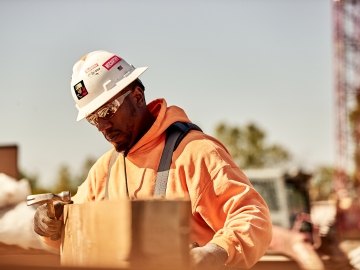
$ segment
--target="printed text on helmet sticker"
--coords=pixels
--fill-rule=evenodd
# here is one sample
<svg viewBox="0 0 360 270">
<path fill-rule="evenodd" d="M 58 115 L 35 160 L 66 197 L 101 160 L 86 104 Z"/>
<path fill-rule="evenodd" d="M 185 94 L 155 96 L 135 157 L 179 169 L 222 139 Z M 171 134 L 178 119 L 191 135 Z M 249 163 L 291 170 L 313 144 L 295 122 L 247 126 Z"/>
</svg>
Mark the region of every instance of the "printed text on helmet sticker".
<svg viewBox="0 0 360 270">
<path fill-rule="evenodd" d="M 115 55 L 113 56 L 105 62 L 102 66 L 106 68 L 108 70 L 109 70 L 116 64 L 122 60 L 121 58 Z"/>
</svg>

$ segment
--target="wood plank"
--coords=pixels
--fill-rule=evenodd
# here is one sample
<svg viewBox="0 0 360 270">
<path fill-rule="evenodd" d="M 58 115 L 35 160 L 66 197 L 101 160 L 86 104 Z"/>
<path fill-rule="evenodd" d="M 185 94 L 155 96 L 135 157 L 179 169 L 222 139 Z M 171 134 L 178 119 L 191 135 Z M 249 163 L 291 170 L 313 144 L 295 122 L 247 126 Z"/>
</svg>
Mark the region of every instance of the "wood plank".
<svg viewBox="0 0 360 270">
<path fill-rule="evenodd" d="M 64 266 L 133 268 L 160 269 L 171 265 L 186 269 L 189 265 L 189 244 L 190 220 L 191 212 L 189 200 L 159 200 L 133 201 L 123 200 L 121 201 L 105 201 L 68 205 L 64 208 L 64 230 L 61 251 L 61 264 Z"/>
</svg>

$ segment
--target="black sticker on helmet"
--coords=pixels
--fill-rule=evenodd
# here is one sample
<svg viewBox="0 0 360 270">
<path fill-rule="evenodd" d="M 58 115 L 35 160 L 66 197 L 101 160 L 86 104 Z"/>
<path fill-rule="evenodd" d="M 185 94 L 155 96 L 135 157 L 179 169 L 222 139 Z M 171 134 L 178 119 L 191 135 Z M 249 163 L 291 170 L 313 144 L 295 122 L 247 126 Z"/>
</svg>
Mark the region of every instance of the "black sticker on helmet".
<svg viewBox="0 0 360 270">
<path fill-rule="evenodd" d="M 79 100 L 84 97 L 88 94 L 88 92 L 84 84 L 83 80 L 78 83 L 74 85 L 74 90 L 76 95 Z"/>
</svg>

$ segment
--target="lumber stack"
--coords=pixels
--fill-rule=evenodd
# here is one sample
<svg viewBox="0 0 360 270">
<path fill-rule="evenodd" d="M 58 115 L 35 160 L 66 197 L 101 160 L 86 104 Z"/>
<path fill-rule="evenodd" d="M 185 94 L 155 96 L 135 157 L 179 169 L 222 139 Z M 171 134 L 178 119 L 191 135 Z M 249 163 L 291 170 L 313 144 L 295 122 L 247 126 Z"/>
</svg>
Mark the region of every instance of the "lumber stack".
<svg viewBox="0 0 360 270">
<path fill-rule="evenodd" d="M 133 201 L 123 200 L 121 201 L 105 201 L 66 205 L 64 211 L 64 232 L 62 236 L 61 257 L 61 264 L 64 266 L 120 268 L 138 269 L 169 269 L 169 265 L 174 269 L 188 269 L 189 263 L 189 238 L 191 209 L 189 200 L 161 200 Z"/>
</svg>

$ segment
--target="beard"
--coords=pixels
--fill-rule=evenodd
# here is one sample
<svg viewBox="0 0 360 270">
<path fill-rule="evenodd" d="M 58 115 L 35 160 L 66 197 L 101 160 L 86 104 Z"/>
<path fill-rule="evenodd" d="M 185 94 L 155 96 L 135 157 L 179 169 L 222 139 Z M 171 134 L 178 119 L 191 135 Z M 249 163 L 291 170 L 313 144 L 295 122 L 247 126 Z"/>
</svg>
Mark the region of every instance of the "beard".
<svg viewBox="0 0 360 270">
<path fill-rule="evenodd" d="M 115 148 L 117 152 L 128 152 L 132 145 L 131 144 L 131 138 L 130 138 L 127 136 L 124 135 L 119 138 L 119 139 L 114 141 L 110 141 L 110 142 Z"/>
<path fill-rule="evenodd" d="M 127 153 L 131 148 L 134 144 L 134 139 L 132 135 L 132 133 L 121 133 L 121 135 L 119 135 L 115 138 L 112 140 L 107 139 L 114 147 L 115 148 L 117 152 L 122 152 Z"/>
<path fill-rule="evenodd" d="M 127 153 L 130 149 L 131 148 L 130 144 L 120 143 L 112 143 L 114 146 L 117 152 L 123 152 Z"/>
</svg>

